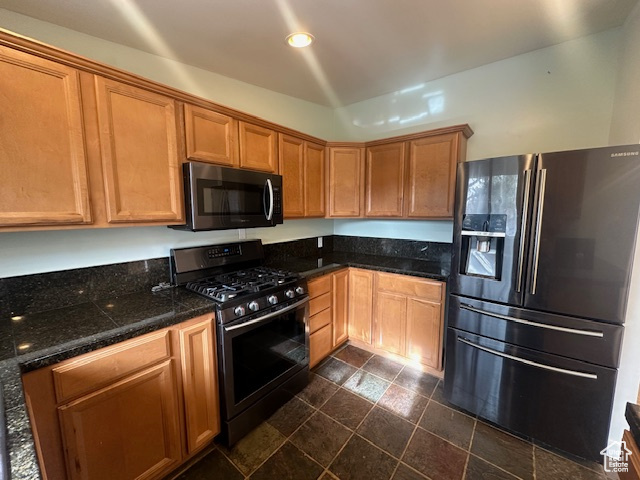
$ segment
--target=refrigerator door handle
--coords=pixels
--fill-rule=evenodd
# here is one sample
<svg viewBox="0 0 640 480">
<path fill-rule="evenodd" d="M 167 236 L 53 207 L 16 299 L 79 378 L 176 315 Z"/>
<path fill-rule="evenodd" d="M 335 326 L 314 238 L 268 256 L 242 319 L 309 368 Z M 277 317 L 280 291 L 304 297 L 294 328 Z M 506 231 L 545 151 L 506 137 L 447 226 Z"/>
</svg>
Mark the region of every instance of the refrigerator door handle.
<svg viewBox="0 0 640 480">
<path fill-rule="evenodd" d="M 486 347 L 477 344 L 467 339 L 460 336 L 456 336 L 458 341 L 472 347 L 500 357 L 515 361 L 521 363 L 538 368 L 564 374 L 595 380 L 599 377 L 595 374 L 577 371 L 552 366 L 526 359 L 508 354 Z"/>
<path fill-rule="evenodd" d="M 518 259 L 518 264 L 517 279 L 516 292 L 521 292 L 522 288 L 524 261 L 526 240 L 527 218 L 527 214 L 529 206 L 529 200 L 531 177 L 531 170 L 529 168 L 525 172 L 525 181 L 523 197 L 523 210 L 520 232 L 520 239 Z"/>
<path fill-rule="evenodd" d="M 461 304 L 460 308 L 476 313 L 521 324 L 568 333 L 586 336 L 603 338 L 605 334 L 601 331 L 595 331 L 556 326 L 541 323 L 500 314 L 479 309 L 467 304 Z"/>
<path fill-rule="evenodd" d="M 537 185 L 536 187 L 538 195 L 538 203 L 534 242 L 533 262 L 532 280 L 530 292 L 532 295 L 536 295 L 538 275 L 539 253 L 540 247 L 542 223 L 544 211 L 544 204 L 546 181 L 546 169 L 541 169 L 536 181 Z"/>
</svg>

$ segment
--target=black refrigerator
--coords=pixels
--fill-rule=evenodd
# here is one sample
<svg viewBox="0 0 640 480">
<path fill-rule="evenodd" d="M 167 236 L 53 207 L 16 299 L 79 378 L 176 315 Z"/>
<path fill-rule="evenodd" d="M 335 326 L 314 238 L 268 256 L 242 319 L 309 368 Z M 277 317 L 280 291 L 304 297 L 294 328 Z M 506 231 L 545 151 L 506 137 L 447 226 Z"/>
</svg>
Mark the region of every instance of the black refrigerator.
<svg viewBox="0 0 640 480">
<path fill-rule="evenodd" d="M 606 447 L 622 340 L 640 206 L 640 145 L 623 146 L 496 158 L 462 163 L 458 166 L 445 364 L 445 396 L 451 403 L 518 434 L 582 458 L 601 461 L 600 451 Z"/>
</svg>

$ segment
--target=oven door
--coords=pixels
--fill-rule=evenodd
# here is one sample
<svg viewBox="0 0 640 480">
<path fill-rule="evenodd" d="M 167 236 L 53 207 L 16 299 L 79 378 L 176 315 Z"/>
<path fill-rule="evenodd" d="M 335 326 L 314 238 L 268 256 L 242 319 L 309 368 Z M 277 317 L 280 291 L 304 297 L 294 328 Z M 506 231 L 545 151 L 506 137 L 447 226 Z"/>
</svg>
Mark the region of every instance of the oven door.
<svg viewBox="0 0 640 480">
<path fill-rule="evenodd" d="M 238 324 L 219 325 L 218 341 L 219 345 L 223 415 L 228 421 L 255 403 L 304 368 L 308 368 L 309 361 L 308 318 L 308 297 L 285 307 L 248 320 Z"/>
<path fill-rule="evenodd" d="M 189 162 L 184 165 L 186 206 L 188 226 L 191 230 L 231 229 L 272 226 L 283 222 L 281 199 L 282 176 L 217 166 L 195 162 Z"/>
</svg>

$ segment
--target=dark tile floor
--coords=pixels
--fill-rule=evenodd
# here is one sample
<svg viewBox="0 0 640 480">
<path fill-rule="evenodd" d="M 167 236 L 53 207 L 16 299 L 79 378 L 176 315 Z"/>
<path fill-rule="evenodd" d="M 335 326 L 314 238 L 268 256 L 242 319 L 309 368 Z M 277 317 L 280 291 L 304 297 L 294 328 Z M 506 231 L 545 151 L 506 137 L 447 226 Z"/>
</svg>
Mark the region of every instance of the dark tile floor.
<svg viewBox="0 0 640 480">
<path fill-rule="evenodd" d="M 179 480 L 229 479 L 324 480 L 336 479 L 353 480 L 475 480 L 482 479 L 571 480 L 606 479 L 602 468 L 595 464 L 578 464 L 509 434 L 455 409 L 444 400 L 441 381 L 434 377 L 351 346 L 346 346 L 314 369 L 309 386 L 231 449 L 219 445 L 180 476 Z"/>
</svg>

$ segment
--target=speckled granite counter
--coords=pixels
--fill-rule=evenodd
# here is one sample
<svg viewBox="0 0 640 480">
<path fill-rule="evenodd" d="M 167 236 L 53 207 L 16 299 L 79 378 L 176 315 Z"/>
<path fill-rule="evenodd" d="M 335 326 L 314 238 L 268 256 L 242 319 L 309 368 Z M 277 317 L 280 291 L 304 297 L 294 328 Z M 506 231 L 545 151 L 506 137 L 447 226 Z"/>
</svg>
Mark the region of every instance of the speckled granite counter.
<svg viewBox="0 0 640 480">
<path fill-rule="evenodd" d="M 449 275 L 450 261 L 425 260 L 378 255 L 361 254 L 348 252 L 333 252 L 325 255 L 300 258 L 293 257 L 269 260 L 268 264 L 276 268 L 280 268 L 300 273 L 308 279 L 345 267 L 354 267 L 386 272 L 403 274 L 443 281 L 447 280 Z"/>
<path fill-rule="evenodd" d="M 0 360 L 0 381 L 3 385 L 3 393 L 6 411 L 8 453 L 12 480 L 41 478 L 22 389 L 21 374 L 91 351 L 187 320 L 213 310 L 211 302 L 205 298 L 181 289 L 170 289 L 158 293 L 142 292 L 118 296 L 40 312 L 34 311 L 21 315 L 12 315 L 13 319 L 3 315 L 0 326 L 3 345 Z"/>
<path fill-rule="evenodd" d="M 637 404 L 627 403 L 625 413 L 625 417 L 630 427 L 630 431 L 637 445 L 640 446 L 640 405 Z"/>
</svg>

